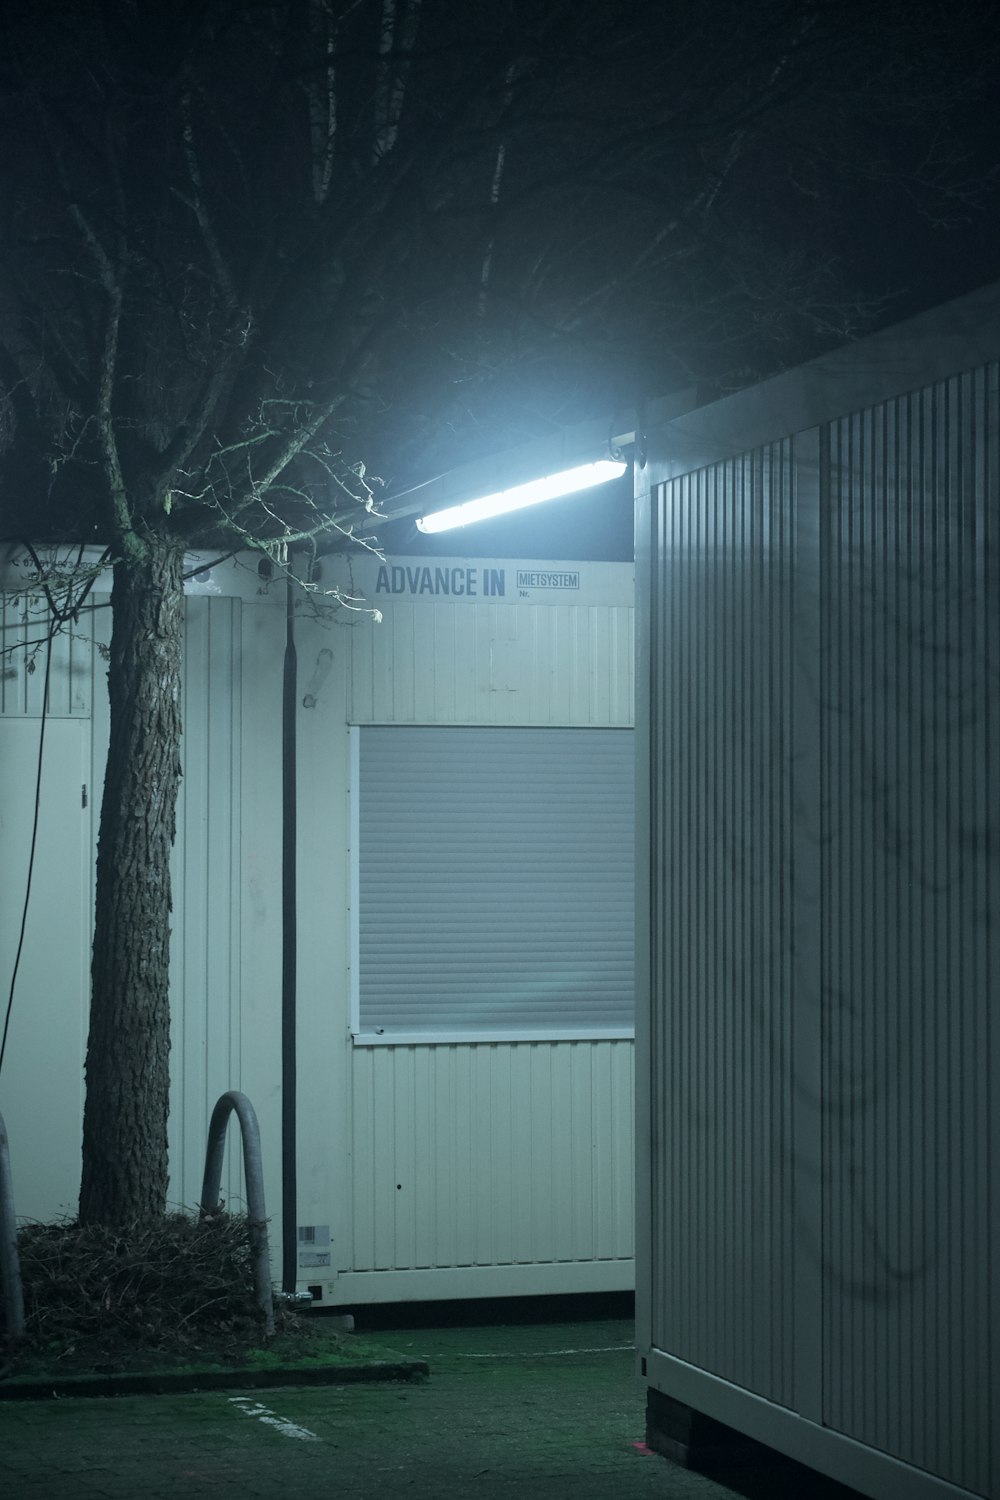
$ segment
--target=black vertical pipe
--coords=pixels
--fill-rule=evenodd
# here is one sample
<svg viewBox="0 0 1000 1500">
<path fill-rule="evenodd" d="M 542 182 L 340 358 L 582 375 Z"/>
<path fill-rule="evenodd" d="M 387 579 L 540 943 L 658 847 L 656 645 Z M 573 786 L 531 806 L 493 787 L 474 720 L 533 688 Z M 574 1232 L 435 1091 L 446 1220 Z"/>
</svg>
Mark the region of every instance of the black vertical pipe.
<svg viewBox="0 0 1000 1500">
<path fill-rule="evenodd" d="M 294 584 L 290 576 L 286 583 L 286 640 L 283 669 L 282 731 L 282 971 L 281 1000 L 282 1162 L 282 1286 L 286 1292 L 295 1292 L 297 1283 L 296 1063 L 297 907 L 296 898 L 296 733 L 297 661 L 294 634 Z"/>
</svg>

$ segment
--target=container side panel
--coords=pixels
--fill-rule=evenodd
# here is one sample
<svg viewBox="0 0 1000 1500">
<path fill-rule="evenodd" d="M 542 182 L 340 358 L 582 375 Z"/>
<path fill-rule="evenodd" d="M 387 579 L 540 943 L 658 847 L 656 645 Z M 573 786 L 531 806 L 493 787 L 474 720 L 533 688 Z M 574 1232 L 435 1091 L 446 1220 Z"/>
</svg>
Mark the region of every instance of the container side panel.
<svg viewBox="0 0 1000 1500">
<path fill-rule="evenodd" d="M 239 1054 L 232 1071 L 253 1103 L 260 1123 L 272 1257 L 282 1242 L 281 1201 L 281 1035 L 282 887 L 281 882 L 282 668 L 285 645 L 285 616 L 280 593 L 272 602 L 243 610 L 239 663 L 240 696 L 238 726 L 240 753 L 239 901 L 239 1024 L 234 1023 L 232 1041 Z"/>
<path fill-rule="evenodd" d="M 825 577 L 825 864 L 824 1267 L 825 1423 L 979 1494 L 989 1493 L 997 1392 L 990 1393 L 990 1253 L 996 1254 L 996 1106 L 990 1099 L 990 1052 L 1000 927 L 1000 873 L 996 789 L 1000 781 L 1000 576 L 997 547 L 997 371 L 991 366 L 838 421 L 830 427 L 828 537 Z"/>
<path fill-rule="evenodd" d="M 516 1178 L 514 1209 L 513 1258 L 515 1264 L 533 1260 L 534 1241 L 532 1209 L 532 1121 L 526 1102 L 530 1095 L 531 1046 L 518 1046 L 510 1049 L 512 1112 L 510 1141 L 501 1143 L 501 1149 L 510 1156 Z"/>
<path fill-rule="evenodd" d="M 571 1200 L 572 1242 L 584 1258 L 596 1256 L 596 1190 L 593 1167 L 595 1149 L 585 1150 L 578 1147 L 572 1151 L 570 1188 Z M 586 1043 L 575 1043 L 569 1051 L 570 1078 L 569 1083 L 570 1137 L 572 1141 L 593 1142 L 594 1116 L 593 1047 Z"/>
<path fill-rule="evenodd" d="M 475 1159 L 472 1164 L 472 1209 L 473 1239 L 471 1249 L 473 1265 L 484 1264 L 497 1253 L 496 1247 L 501 1237 L 500 1222 L 505 1210 L 504 1198 L 495 1179 L 497 1164 L 491 1141 L 487 1159 Z M 475 1121 L 475 1132 L 478 1139 L 487 1138 L 497 1105 L 492 1048 L 476 1048 L 470 1055 L 472 1093 L 471 1108 Z"/>
<path fill-rule="evenodd" d="M 349 720 L 355 723 L 481 724 L 630 726 L 633 719 L 633 607 L 597 604 L 573 606 L 428 603 L 417 605 L 397 601 L 387 606 L 382 624 L 362 616 L 346 632 L 352 663 Z"/>
<path fill-rule="evenodd" d="M 698 1405 L 699 1390 L 740 1391 L 746 1412 L 782 1407 L 826 1448 L 907 1464 L 917 1493 L 1000 1495 L 1000 1352 L 999 1029 L 996 1023 L 1000 877 L 996 790 L 1000 769 L 1000 368 L 992 363 L 842 417 L 774 446 L 654 483 L 644 509 L 647 561 L 644 636 L 649 692 L 642 728 L 649 764 L 649 893 L 640 892 L 649 980 L 648 1204 L 644 1199 L 643 1345 L 672 1370 L 667 1393 Z M 767 1440 L 768 1422 L 748 1416 L 746 1430 Z"/>
<path fill-rule="evenodd" d="M 80 1183 L 84 1062 L 89 1004 L 90 892 L 90 818 L 80 791 L 90 778 L 88 724 L 55 719 L 46 724 L 44 747 L 40 747 L 40 719 L 12 716 L 0 723 L 0 967 L 5 1011 L 11 1001 L 0 1095 L 0 1107 L 9 1135 L 15 1210 L 19 1218 L 42 1219 L 76 1215 Z M 29 881 L 37 784 L 39 796 L 33 875 Z M 25 920 L 17 978 L 11 989 L 23 915 Z"/>
<path fill-rule="evenodd" d="M 355 1054 L 352 1067 L 351 1155 L 353 1170 L 353 1185 L 350 1221 L 352 1232 L 352 1256 L 348 1269 L 355 1267 L 375 1268 L 374 1204 L 376 1166 L 374 1158 L 373 1072 L 377 1059 L 374 1050 L 366 1049 Z"/>
<path fill-rule="evenodd" d="M 414 1090 L 414 1149 L 421 1176 L 421 1189 L 414 1192 L 416 1228 L 414 1263 L 417 1268 L 430 1268 L 436 1265 L 436 1218 L 435 1209 L 441 1169 L 433 1148 L 434 1122 L 433 1055 L 427 1048 L 416 1049 L 413 1058 Z"/>
<path fill-rule="evenodd" d="M 490 1082 L 490 1108 L 488 1118 L 481 1123 L 490 1133 L 489 1170 L 492 1210 L 493 1253 L 500 1264 L 509 1264 L 515 1260 L 515 1210 L 520 1198 L 522 1182 L 519 1162 L 513 1158 L 509 1145 L 519 1108 L 512 1085 L 512 1049 L 508 1047 L 477 1048 L 478 1055 L 488 1067 Z"/>
<path fill-rule="evenodd" d="M 791 441 L 666 483 L 657 498 L 650 673 L 656 686 L 650 726 L 654 952 L 652 962 L 653 1230 L 652 1332 L 656 1345 L 780 1404 L 793 1402 L 792 1212 L 793 1199 L 791 942 L 786 918 L 792 904 L 791 807 L 792 690 L 789 642 L 793 634 L 795 500 Z"/>
<path fill-rule="evenodd" d="M 350 870 L 352 831 L 350 815 L 351 738 L 346 721 L 348 652 L 344 643 L 368 622 L 346 610 L 329 623 L 304 608 L 295 626 L 298 672 L 297 771 L 300 815 L 297 832 L 297 1086 L 298 1098 L 297 1207 L 299 1226 L 317 1226 L 318 1235 L 330 1227 L 330 1251 L 304 1238 L 298 1253 L 300 1284 L 321 1286 L 326 1295 L 333 1274 L 351 1266 L 351 1005 L 349 956 L 352 897 Z M 267 1147 L 277 1153 L 276 1140 Z"/>
<path fill-rule="evenodd" d="M 447 1268 L 632 1258 L 632 1042 L 608 1042 L 421 1045 L 355 1049 L 352 1080 L 354 1149 L 353 1250 L 355 1271 Z"/>
<path fill-rule="evenodd" d="M 397 1098 L 401 1090 L 396 1075 L 399 1058 L 393 1053 L 376 1052 L 373 1059 L 372 1088 L 370 1097 L 372 1129 L 371 1165 L 374 1231 L 374 1269 L 384 1270 L 393 1266 L 396 1256 L 396 1228 L 395 1183 L 397 1161 L 395 1147 L 400 1134 L 399 1125 L 403 1124 L 403 1139 L 400 1143 L 400 1171 L 407 1166 L 410 1134 L 401 1113 L 397 1111 Z"/>
<path fill-rule="evenodd" d="M 610 1055 L 612 1080 L 611 1107 L 613 1124 L 612 1145 L 611 1222 L 614 1230 L 610 1259 L 630 1259 L 634 1257 L 635 1233 L 635 1162 L 634 1131 L 622 1123 L 635 1120 L 634 1089 L 634 1042 L 608 1048 Z"/>
<path fill-rule="evenodd" d="M 46 672 L 47 605 L 43 596 L 29 591 L 0 593 L 0 717 L 39 717 L 42 712 Z M 93 686 L 92 657 L 94 633 L 94 614 L 87 608 L 77 621 L 70 621 L 52 636 L 47 713 L 52 718 L 89 717 L 92 710 Z"/>
<path fill-rule="evenodd" d="M 356 1273 L 569 1265 L 598 1258 L 632 1259 L 632 1042 L 433 1042 L 352 1048 L 344 1091 L 351 1101 L 350 1193 L 334 1218 L 344 1225 L 335 1260 L 339 1270 Z M 485 585 L 481 568 L 477 597 L 378 594 L 383 622 L 359 615 L 336 635 L 333 650 L 343 654 L 346 725 L 629 727 L 632 721 L 632 615 L 627 577 L 580 599 L 575 586 L 538 603 L 514 593 L 514 574 L 508 569 L 506 594 Z M 333 955 L 326 1002 L 335 1008 L 357 954 Z M 328 816 L 328 835 L 339 846 L 349 843 L 346 804 Z M 412 767 L 393 789 L 406 810 L 419 779 Z M 319 808 L 333 807 L 333 793 L 325 786 L 317 791 Z M 309 995 L 301 1003 L 312 1012 L 322 1001 Z M 319 1105 L 308 1113 L 311 1124 L 320 1119 Z M 341 774 L 331 759 L 333 783 Z"/>
<path fill-rule="evenodd" d="M 241 600 L 230 598 L 191 597 L 186 604 L 181 748 L 183 773 L 178 801 L 177 838 L 173 854 L 171 1103 L 169 1137 L 170 1201 L 186 1207 L 198 1202 L 211 1112 L 220 1094 L 239 1086 L 240 1006 L 239 957 L 240 895 L 239 866 L 240 826 L 240 672 Z M 240 1204 L 245 1198 L 238 1130 L 234 1127 L 226 1156 L 223 1196 L 227 1203 Z"/>
</svg>

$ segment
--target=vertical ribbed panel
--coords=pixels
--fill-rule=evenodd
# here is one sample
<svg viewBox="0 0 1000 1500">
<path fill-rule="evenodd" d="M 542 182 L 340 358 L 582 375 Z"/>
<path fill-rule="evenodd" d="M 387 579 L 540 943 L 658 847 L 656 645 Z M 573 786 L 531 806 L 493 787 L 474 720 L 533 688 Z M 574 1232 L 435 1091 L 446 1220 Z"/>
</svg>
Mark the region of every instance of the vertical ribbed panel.
<svg viewBox="0 0 1000 1500">
<path fill-rule="evenodd" d="M 0 716 L 41 716 L 45 673 L 45 641 L 48 613 L 44 598 L 26 593 L 0 594 Z M 57 634 L 53 640 L 48 713 L 53 717 L 88 717 L 91 711 L 92 687 L 93 613 L 85 612 L 76 624 L 71 624 Z"/>
<path fill-rule="evenodd" d="M 1000 374 L 993 364 L 817 427 L 775 446 L 655 485 L 650 494 L 648 655 L 649 867 L 651 1345 L 682 1361 L 670 1392 L 685 1399 L 689 1366 L 779 1403 L 810 1423 L 825 1453 L 841 1435 L 858 1443 L 837 1453 L 887 1455 L 974 1495 L 997 1496 L 1000 1269 L 998 946 L 1000 942 L 1000 475 Z M 902 1470 L 870 1493 L 904 1494 Z M 758 1407 L 738 1407 L 752 1433 Z"/>
<path fill-rule="evenodd" d="M 242 606 L 238 599 L 189 598 L 186 604 L 182 754 L 183 774 L 178 805 L 178 836 L 173 855 L 171 1112 L 169 1138 L 172 1201 L 190 1205 L 199 1197 L 210 1111 L 220 1093 L 239 1084 L 240 1042 L 240 623 Z M 56 637 L 50 693 L 50 717 L 91 719 L 68 737 L 69 726 L 50 725 L 46 737 L 41 830 L 26 948 L 16 994 L 17 1012 L 44 1015 L 58 1001 L 51 1026 L 46 1023 L 44 1061 L 26 1051 L 19 1064 L 12 1049 L 4 1068 L 16 1067 L 33 1102 L 40 1087 L 59 1100 L 64 1146 L 18 1198 L 19 1212 L 40 1217 L 74 1211 L 79 1179 L 79 1121 L 89 998 L 88 966 L 92 920 L 92 871 L 107 749 L 107 709 L 103 661 L 91 638 L 106 639 L 111 611 L 83 615 L 73 633 Z M 28 673 L 23 654 L 7 661 L 3 710 L 7 717 L 38 717 L 42 709 L 43 659 Z M 0 768 L 18 804 L 18 827 L 30 817 L 37 752 L 37 725 L 9 726 L 31 732 L 27 748 L 12 742 Z M 10 899 L 4 902 L 0 950 L 12 960 L 27 864 L 27 845 L 7 853 Z M 43 617 L 25 618 L 25 600 L 7 597 L 6 639 L 34 640 L 43 634 Z M 55 910 L 65 915 L 65 942 L 53 971 L 42 928 Z M 244 1196 L 238 1150 L 229 1151 L 224 1195 L 231 1200 Z M 34 1136 L 41 1129 L 33 1107 L 27 1118 Z M 67 836 L 53 841 L 53 816 Z M 21 1119 L 11 1103 L 10 1119 Z"/>
<path fill-rule="evenodd" d="M 189 598 L 186 604 L 183 690 L 182 777 L 177 816 L 177 838 L 172 863 L 174 917 L 171 958 L 172 1050 L 171 1054 L 170 1193 L 172 1200 L 189 1205 L 198 1201 L 211 1111 L 221 1093 L 240 1086 L 240 840 L 241 818 L 240 713 L 241 601 L 231 598 Z M 239 1132 L 234 1125 L 226 1158 L 228 1175 L 222 1191 L 228 1202 L 245 1198 L 238 1149 Z"/>
<path fill-rule="evenodd" d="M 633 609 L 629 606 L 555 606 L 393 602 L 379 626 L 367 621 L 351 626 L 352 678 L 349 718 L 356 723 L 426 723 L 631 725 L 633 718 Z"/>
<path fill-rule="evenodd" d="M 370 1270 L 504 1265 L 630 1258 L 633 1253 L 633 1083 L 631 1041 L 416 1046 L 357 1049 L 353 1063 L 353 1269 Z"/>
<path fill-rule="evenodd" d="M 827 1048 L 824 1065 L 824 1421 L 837 1429 L 985 1495 L 990 1489 L 989 1267 L 998 1184 L 990 1147 L 990 1040 L 997 1005 L 1000 861 L 1000 573 L 998 569 L 997 370 L 989 367 L 831 424 L 824 550 L 824 982 Z"/>
<path fill-rule="evenodd" d="M 791 804 L 785 767 L 791 740 L 792 567 L 794 502 L 790 442 L 675 480 L 659 492 L 654 548 L 658 566 L 651 640 L 653 800 L 652 809 L 653 868 L 661 873 L 654 905 L 654 1088 L 660 1110 L 655 1144 L 654 1235 L 658 1258 L 652 1325 L 660 1347 L 777 1402 L 791 1402 L 793 1348 L 791 1230 L 786 1205 L 792 1193 L 790 941 L 781 924 L 791 902 Z"/>
<path fill-rule="evenodd" d="M 329 629 L 299 621 L 300 702 L 319 667 L 325 670 L 313 706 L 299 714 L 300 879 L 299 884 L 299 1200 L 304 1223 L 331 1224 L 336 1268 L 525 1266 L 632 1258 L 632 1042 L 358 1048 L 350 1042 L 350 866 L 348 723 L 360 722 L 630 727 L 632 720 L 632 610 L 615 606 L 406 604 L 387 604 L 383 625 L 364 618 Z M 280 1230 L 280 996 L 281 686 L 285 613 L 268 602 L 189 597 L 185 643 L 183 777 L 174 860 L 172 1005 L 171 1198 L 190 1204 L 199 1192 L 208 1110 L 219 1092 L 241 1084 L 253 1098 L 263 1129 L 267 1198 L 275 1244 Z M 83 856 L 90 871 L 108 729 L 103 659 L 85 653 L 83 678 L 92 747 L 80 779 L 93 766 Z M 69 1100 L 81 1073 L 67 1033 L 44 1054 L 52 1066 L 45 1082 Z M 5 713 L 38 714 L 41 678 L 22 673 L 6 683 Z M 230 1151 L 224 1195 L 242 1196 L 237 1152 Z M 86 974 L 81 973 L 72 999 L 85 1025 Z M 39 892 L 55 891 L 51 867 L 35 871 Z M 111 611 L 92 617 L 105 642 Z M 28 742 L 38 725 L 7 726 Z M 60 712 L 79 710 L 60 686 Z M 67 1200 L 37 1202 L 43 1216 Z"/>
<path fill-rule="evenodd" d="M 78 1212 L 90 935 L 90 815 L 83 805 L 81 787 L 91 778 L 87 722 L 57 717 L 46 725 L 35 863 L 19 970 L 13 993 L 0 1093 L 0 1106 L 9 1134 L 16 1209 L 20 1217 L 45 1219 Z M 38 719 L 12 717 L 0 721 L 0 984 L 6 1013 L 25 900 L 31 849 L 40 731 Z"/>
<path fill-rule="evenodd" d="M 356 1047 L 351 1056 L 352 1134 L 351 1248 L 339 1265 L 356 1271 L 566 1263 L 594 1260 L 630 1260 L 633 1253 L 633 1042 L 501 1043 Z M 382 624 L 363 621 L 346 629 L 350 654 L 347 719 L 358 724 L 631 726 L 633 719 L 633 613 L 632 606 L 398 602 L 387 603 Z M 339 1227 L 341 1209 L 330 1209 Z"/>
</svg>

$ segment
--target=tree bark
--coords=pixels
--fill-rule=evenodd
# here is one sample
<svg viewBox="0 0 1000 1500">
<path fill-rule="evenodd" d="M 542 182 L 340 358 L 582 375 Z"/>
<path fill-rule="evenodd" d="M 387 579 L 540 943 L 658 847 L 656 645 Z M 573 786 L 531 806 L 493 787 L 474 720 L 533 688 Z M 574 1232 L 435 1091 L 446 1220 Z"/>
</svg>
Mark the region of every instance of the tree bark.
<svg viewBox="0 0 1000 1500">
<path fill-rule="evenodd" d="M 80 1222 L 123 1225 L 163 1213 L 166 1203 L 169 1024 L 170 851 L 173 842 L 180 771 L 180 674 L 183 619 L 183 556 L 177 545 L 155 537 L 140 541 L 115 568 L 112 595 L 112 634 L 109 674 L 110 740 L 99 831 L 90 1026 L 87 1051 Z"/>
</svg>

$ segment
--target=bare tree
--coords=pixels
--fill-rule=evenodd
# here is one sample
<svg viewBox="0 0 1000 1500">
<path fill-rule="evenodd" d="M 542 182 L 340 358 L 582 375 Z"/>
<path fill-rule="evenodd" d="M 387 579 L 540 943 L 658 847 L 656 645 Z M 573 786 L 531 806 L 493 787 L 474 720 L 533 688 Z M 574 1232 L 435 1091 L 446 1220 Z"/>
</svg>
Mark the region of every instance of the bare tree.
<svg viewBox="0 0 1000 1500">
<path fill-rule="evenodd" d="M 169 857 L 179 776 L 182 558 L 191 546 L 254 547 L 281 562 L 290 546 L 357 540 L 378 498 L 370 473 L 447 459 L 449 442 L 494 442 L 571 400 L 652 373 L 664 384 L 723 346 L 731 363 L 802 330 L 841 335 L 853 309 L 819 249 L 850 168 L 912 182 L 958 91 L 976 82 L 968 35 L 955 42 L 955 14 L 935 5 L 764 4 L 521 0 L 229 0 L 148 7 L 140 0 L 41 0 L 4 16 L 0 100 L 5 139 L 0 208 L 5 254 L 0 280 L 0 484 L 8 525 L 42 538 L 97 539 L 114 563 L 110 673 L 111 738 L 100 824 L 80 1218 L 118 1224 L 162 1211 L 167 1183 Z M 922 192 L 958 191 L 947 160 Z"/>
</svg>

